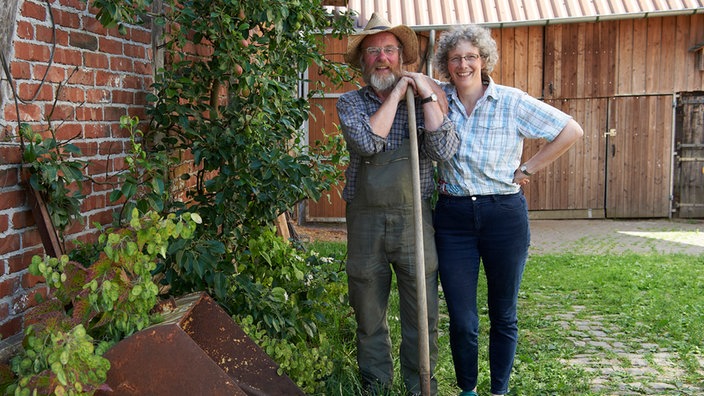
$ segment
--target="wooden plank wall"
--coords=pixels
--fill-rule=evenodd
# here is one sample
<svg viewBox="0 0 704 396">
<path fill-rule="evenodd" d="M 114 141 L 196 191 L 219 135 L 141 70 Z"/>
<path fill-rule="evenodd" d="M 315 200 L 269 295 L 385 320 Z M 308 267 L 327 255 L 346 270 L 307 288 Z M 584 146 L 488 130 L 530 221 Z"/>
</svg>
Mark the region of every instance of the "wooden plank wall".
<svg viewBox="0 0 704 396">
<path fill-rule="evenodd" d="M 697 218 L 704 217 L 704 91 L 697 94 L 682 96 L 678 110 L 678 124 L 682 126 L 676 139 L 676 146 L 678 151 L 677 162 L 675 166 L 675 196 L 679 197 L 678 203 L 682 205 L 678 207 L 681 218 Z"/>
<path fill-rule="evenodd" d="M 704 72 L 697 70 L 694 53 L 688 51 L 691 47 L 704 41 L 704 14 L 506 28 L 491 30 L 500 51 L 500 60 L 492 75 L 497 83 L 515 86 L 568 112 L 584 127 L 586 137 L 557 162 L 536 176 L 526 192 L 531 211 L 559 212 L 562 217 L 601 217 L 598 212 L 603 211 L 614 217 L 667 217 L 673 168 L 671 164 L 673 127 L 672 119 L 674 95 L 680 92 L 704 91 Z M 335 96 L 328 99 L 314 99 L 326 109 L 326 115 L 317 114 L 318 120 L 310 123 L 311 140 L 319 130 L 334 131 L 337 118 L 334 106 Z M 344 217 L 344 204 L 326 204 L 320 211 L 309 205 L 309 211 L 319 219 Z M 330 56 L 341 61 L 346 43 L 332 40 L 328 51 Z M 526 144 L 525 157 L 535 152 L 544 142 L 531 141 Z M 613 127 L 617 130 L 617 137 L 607 137 L 603 134 Z M 424 63 L 420 62 L 408 69 L 424 71 Z M 334 92 L 344 92 L 355 87 L 349 83 Z M 427 44 L 427 32 L 420 35 L 423 49 Z M 615 151 L 620 156 L 616 159 L 606 157 Z M 336 193 L 330 193 L 331 200 L 340 199 Z"/>
</svg>

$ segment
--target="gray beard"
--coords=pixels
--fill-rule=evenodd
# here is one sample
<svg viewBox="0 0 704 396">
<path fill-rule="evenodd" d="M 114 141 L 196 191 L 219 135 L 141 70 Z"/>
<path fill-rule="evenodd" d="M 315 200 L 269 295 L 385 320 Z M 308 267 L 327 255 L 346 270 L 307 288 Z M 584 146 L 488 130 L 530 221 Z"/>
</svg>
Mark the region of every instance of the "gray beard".
<svg viewBox="0 0 704 396">
<path fill-rule="evenodd" d="M 376 75 L 371 73 L 367 82 L 374 90 L 382 92 L 388 91 L 392 89 L 395 85 L 399 79 L 395 75 L 381 76 Z"/>
</svg>

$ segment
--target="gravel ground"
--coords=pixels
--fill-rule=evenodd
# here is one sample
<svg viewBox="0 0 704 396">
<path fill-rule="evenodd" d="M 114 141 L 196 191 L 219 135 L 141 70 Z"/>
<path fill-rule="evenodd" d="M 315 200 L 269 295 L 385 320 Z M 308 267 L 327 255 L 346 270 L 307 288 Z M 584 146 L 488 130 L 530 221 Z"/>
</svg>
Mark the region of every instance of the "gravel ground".
<svg viewBox="0 0 704 396">
<path fill-rule="evenodd" d="M 664 219 L 642 220 L 531 220 L 531 234 L 532 238 L 531 253 L 538 254 L 565 252 L 569 251 L 586 254 L 597 253 L 623 253 L 627 252 L 642 253 L 679 253 L 695 255 L 704 254 L 704 220 L 670 220 Z"/>
<path fill-rule="evenodd" d="M 704 254 L 704 220 L 677 220 L 659 219 L 637 220 L 615 220 L 594 219 L 590 220 L 531 220 L 531 254 L 543 254 L 571 252 L 579 254 L 604 253 L 622 254 L 627 252 L 642 253 L 679 253 L 695 255 Z M 315 240 L 346 241 L 346 229 L 344 223 L 316 223 L 294 226 L 298 235 L 303 241 Z"/>
</svg>

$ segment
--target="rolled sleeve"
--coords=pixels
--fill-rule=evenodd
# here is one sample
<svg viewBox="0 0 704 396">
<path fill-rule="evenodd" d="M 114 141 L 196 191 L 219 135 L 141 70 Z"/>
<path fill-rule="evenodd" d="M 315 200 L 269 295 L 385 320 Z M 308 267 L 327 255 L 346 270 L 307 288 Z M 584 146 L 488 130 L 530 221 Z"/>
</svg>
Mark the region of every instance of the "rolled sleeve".
<svg viewBox="0 0 704 396">
<path fill-rule="evenodd" d="M 362 156 L 368 156 L 383 151 L 386 142 L 385 139 L 373 133 L 370 121 L 370 117 L 358 93 L 355 91 L 343 95 L 339 98 L 336 106 L 341 125 L 341 129 L 347 145 L 348 150 Z"/>
<path fill-rule="evenodd" d="M 422 128 L 422 143 L 421 148 L 427 157 L 435 161 L 442 161 L 450 159 L 457 151 L 460 144 L 460 140 L 453 122 L 445 115 L 441 126 L 435 131 L 430 131 Z"/>
</svg>

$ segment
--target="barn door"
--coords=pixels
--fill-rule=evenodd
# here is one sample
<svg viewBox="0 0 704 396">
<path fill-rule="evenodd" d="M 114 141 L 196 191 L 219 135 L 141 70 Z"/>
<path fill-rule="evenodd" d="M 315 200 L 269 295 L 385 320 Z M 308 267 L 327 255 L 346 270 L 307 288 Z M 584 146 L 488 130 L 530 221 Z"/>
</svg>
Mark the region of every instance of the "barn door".
<svg viewBox="0 0 704 396">
<path fill-rule="evenodd" d="M 682 94 L 679 99 L 676 113 L 677 117 L 675 142 L 674 191 L 675 207 L 679 218 L 704 218 L 704 92 Z"/>
<path fill-rule="evenodd" d="M 606 129 L 603 134 L 605 141 L 605 162 L 606 184 L 605 201 L 607 218 L 636 218 L 669 217 L 670 209 L 671 181 L 670 170 L 672 138 L 672 95 L 667 95 L 653 96 L 615 97 L 609 103 Z"/>
</svg>

